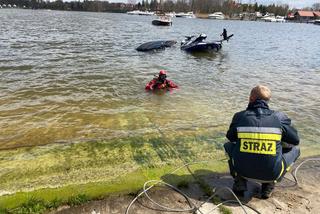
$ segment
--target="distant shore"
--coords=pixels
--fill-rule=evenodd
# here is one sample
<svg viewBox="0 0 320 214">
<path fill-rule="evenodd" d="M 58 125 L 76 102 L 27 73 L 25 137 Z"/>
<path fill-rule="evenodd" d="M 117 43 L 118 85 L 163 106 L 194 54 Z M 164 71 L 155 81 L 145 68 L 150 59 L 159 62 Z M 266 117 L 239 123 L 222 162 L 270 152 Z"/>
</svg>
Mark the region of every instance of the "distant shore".
<svg viewBox="0 0 320 214">
<path fill-rule="evenodd" d="M 262 17 L 249 17 L 251 16 L 241 18 L 237 16 L 229 17 L 230 16 L 225 16 L 225 17 L 223 20 L 250 21 L 269 22 L 273 22 L 271 21 L 267 21 L 260 18 Z M 211 14 L 207 13 L 195 13 L 195 18 L 202 19 L 209 19 L 221 21 L 222 20 L 214 19 L 210 18 L 209 15 Z M 295 20 L 285 20 L 280 22 L 291 23 L 298 23 L 313 24 L 314 22 L 314 20 L 306 21 L 303 22 Z M 48 9 L 43 8 L 39 9 L 35 9 L 37 10 L 52 11 L 69 11 L 88 12 L 100 12 L 98 11 L 87 11 L 69 10 L 64 10 Z M 30 8 L 14 7 L 16 8 L 11 7 L 13 8 L 0 8 L 0 10 L 3 9 L 10 9 L 8 10 L 14 9 L 31 10 L 36 10 L 34 9 Z M 124 11 L 104 11 L 102 12 L 109 13 L 118 13 L 125 14 L 128 12 Z"/>
</svg>

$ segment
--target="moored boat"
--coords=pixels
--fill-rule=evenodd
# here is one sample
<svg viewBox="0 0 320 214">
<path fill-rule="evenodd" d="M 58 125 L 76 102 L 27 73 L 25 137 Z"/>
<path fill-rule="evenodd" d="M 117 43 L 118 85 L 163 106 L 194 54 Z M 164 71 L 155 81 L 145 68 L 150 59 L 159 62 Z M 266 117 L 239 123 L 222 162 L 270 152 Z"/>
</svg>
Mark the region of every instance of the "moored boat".
<svg viewBox="0 0 320 214">
<path fill-rule="evenodd" d="M 210 19 L 216 19 L 221 20 L 225 19 L 225 15 L 221 12 L 214 12 L 216 13 L 209 14 L 208 17 Z"/>
<path fill-rule="evenodd" d="M 152 21 L 153 26 L 154 25 L 161 26 L 168 26 L 172 25 L 172 21 L 170 17 L 166 16 L 158 16 L 158 18 Z"/>
<path fill-rule="evenodd" d="M 132 11 L 128 11 L 127 14 L 130 15 L 146 15 L 147 16 L 154 15 L 154 12 L 149 11 L 145 11 L 136 10 Z"/>
<path fill-rule="evenodd" d="M 196 17 L 192 11 L 191 12 L 183 13 L 185 12 L 176 13 L 175 17 L 176 15 L 176 17 L 187 18 L 196 18 Z"/>
<path fill-rule="evenodd" d="M 165 13 L 165 15 L 170 17 L 173 18 L 171 17 L 176 17 L 176 13 L 174 12 L 168 12 L 170 13 Z"/>
</svg>

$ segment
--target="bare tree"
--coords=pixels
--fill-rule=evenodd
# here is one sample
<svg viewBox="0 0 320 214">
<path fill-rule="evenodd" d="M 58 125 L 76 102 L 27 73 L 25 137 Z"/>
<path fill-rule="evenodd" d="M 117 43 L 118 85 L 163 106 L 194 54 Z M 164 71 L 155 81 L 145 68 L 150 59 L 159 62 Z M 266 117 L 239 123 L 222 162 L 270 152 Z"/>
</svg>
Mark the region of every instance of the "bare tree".
<svg viewBox="0 0 320 214">
<path fill-rule="evenodd" d="M 320 10 L 320 3 L 314 3 L 312 6 L 313 10 L 318 11 Z"/>
</svg>

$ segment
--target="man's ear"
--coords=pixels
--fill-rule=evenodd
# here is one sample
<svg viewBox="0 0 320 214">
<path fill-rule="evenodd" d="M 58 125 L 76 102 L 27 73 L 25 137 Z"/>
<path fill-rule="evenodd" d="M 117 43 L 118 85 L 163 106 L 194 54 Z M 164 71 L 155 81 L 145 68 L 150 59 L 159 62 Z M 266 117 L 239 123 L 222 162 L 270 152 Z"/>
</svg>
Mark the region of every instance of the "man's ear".
<svg viewBox="0 0 320 214">
<path fill-rule="evenodd" d="M 250 103 L 253 103 L 256 99 L 256 97 L 252 95 L 250 95 L 249 100 Z"/>
</svg>

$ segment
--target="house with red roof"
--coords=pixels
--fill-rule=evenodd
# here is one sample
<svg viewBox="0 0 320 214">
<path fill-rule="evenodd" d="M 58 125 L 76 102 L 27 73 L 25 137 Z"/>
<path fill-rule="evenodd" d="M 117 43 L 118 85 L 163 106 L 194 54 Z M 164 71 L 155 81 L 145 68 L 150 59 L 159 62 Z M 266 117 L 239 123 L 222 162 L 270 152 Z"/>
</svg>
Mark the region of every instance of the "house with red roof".
<svg viewBox="0 0 320 214">
<path fill-rule="evenodd" d="M 313 20 L 314 20 L 315 16 L 313 12 L 314 11 L 304 11 L 300 10 L 300 11 L 295 12 L 294 16 L 296 21 L 301 22 L 309 22 Z"/>
<path fill-rule="evenodd" d="M 320 19 L 320 11 L 313 11 L 315 18 L 316 19 Z"/>
</svg>

